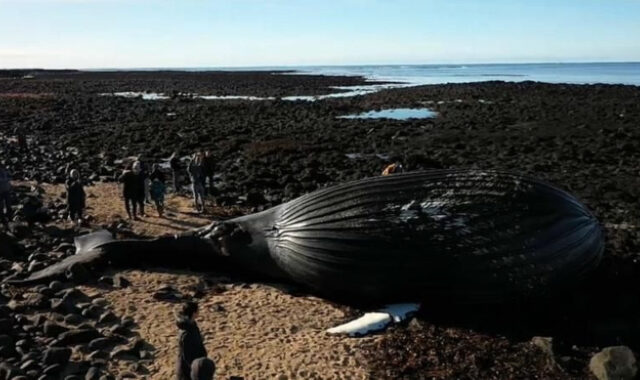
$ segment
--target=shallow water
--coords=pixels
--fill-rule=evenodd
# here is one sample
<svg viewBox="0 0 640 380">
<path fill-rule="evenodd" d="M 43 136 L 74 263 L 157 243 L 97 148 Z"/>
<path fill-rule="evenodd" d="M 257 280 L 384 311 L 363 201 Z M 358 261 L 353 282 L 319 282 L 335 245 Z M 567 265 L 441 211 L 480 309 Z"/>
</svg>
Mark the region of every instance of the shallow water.
<svg viewBox="0 0 640 380">
<path fill-rule="evenodd" d="M 130 91 L 126 92 L 103 93 L 99 95 L 106 96 L 116 96 L 130 98 L 135 98 L 140 97 L 145 100 L 165 100 L 170 98 L 169 96 L 159 93 L 155 93 L 137 92 Z"/>
<path fill-rule="evenodd" d="M 318 95 L 288 96 L 282 97 L 282 100 L 291 101 L 314 101 L 326 99 L 351 97 L 371 94 L 383 90 L 388 89 L 408 87 L 414 86 L 413 84 L 405 83 L 383 84 L 377 84 L 375 83 L 370 85 L 348 86 L 334 86 L 330 88 L 338 90 L 348 90 L 344 91 L 322 95 Z"/>
<path fill-rule="evenodd" d="M 254 96 L 232 95 L 203 95 L 201 96 L 194 96 L 195 98 L 199 98 L 207 100 L 249 100 L 253 101 L 268 100 L 275 100 L 275 97 L 262 97 Z"/>
<path fill-rule="evenodd" d="M 370 111 L 352 115 L 337 116 L 338 118 L 347 119 L 384 119 L 403 120 L 425 118 L 431 118 L 436 117 L 437 113 L 427 108 L 398 108 L 396 109 L 388 109 L 377 111 Z"/>
<path fill-rule="evenodd" d="M 252 101 L 275 100 L 275 97 L 264 97 L 240 95 L 208 95 L 186 94 L 181 94 L 188 97 L 189 97 L 207 100 L 248 100 Z M 135 92 L 131 91 L 129 92 L 125 92 L 103 93 L 99 95 L 106 96 L 114 96 L 130 98 L 135 98 L 140 97 L 144 100 L 167 100 L 171 97 L 162 93 L 144 92 Z"/>
</svg>

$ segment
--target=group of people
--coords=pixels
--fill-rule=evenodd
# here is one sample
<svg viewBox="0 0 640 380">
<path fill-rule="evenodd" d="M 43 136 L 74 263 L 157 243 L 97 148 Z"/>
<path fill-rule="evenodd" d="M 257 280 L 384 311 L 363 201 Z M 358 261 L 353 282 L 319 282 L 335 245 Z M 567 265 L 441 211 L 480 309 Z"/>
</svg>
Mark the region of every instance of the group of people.
<svg viewBox="0 0 640 380">
<path fill-rule="evenodd" d="M 125 205 L 125 209 L 128 215 L 129 219 L 139 220 L 138 216 L 146 217 L 145 210 L 145 203 L 154 203 L 159 216 L 163 218 L 164 208 L 164 199 L 166 191 L 166 179 L 158 164 L 153 164 L 151 171 L 149 172 L 146 165 L 139 159 L 131 164 L 129 168 L 125 169 L 118 179 L 119 182 L 123 184 L 122 188 Z"/>
<path fill-rule="evenodd" d="M 137 220 L 139 215 L 145 217 L 144 207 L 145 203 L 155 204 L 159 217 L 163 217 L 164 207 L 164 198 L 167 190 L 166 177 L 158 164 L 153 164 L 151 172 L 148 172 L 147 167 L 143 160 L 139 158 L 128 167 L 118 179 L 123 185 L 123 194 L 125 202 L 125 208 L 130 219 Z M 205 197 L 208 192 L 213 193 L 214 183 L 215 162 L 212 153 L 208 151 L 194 153 L 189 160 L 186 171 L 190 180 L 195 209 L 199 212 L 205 212 Z M 180 189 L 180 175 L 182 168 L 180 160 L 174 151 L 168 162 L 172 172 L 173 187 L 176 194 Z"/>
<path fill-rule="evenodd" d="M 163 217 L 165 195 L 167 190 L 166 177 L 158 164 L 153 164 L 150 172 L 142 159 L 138 158 L 117 178 L 122 185 L 122 192 L 127 214 L 130 219 L 139 220 L 139 216 L 146 217 L 145 210 L 145 204 L 154 204 L 159 217 Z M 211 192 L 214 186 L 214 162 L 210 150 L 203 153 L 195 153 L 191 158 L 187 167 L 187 173 L 190 179 L 195 208 L 200 212 L 204 212 L 207 189 Z M 79 170 L 73 169 L 68 164 L 65 171 L 66 178 L 65 185 L 68 218 L 78 225 L 82 225 L 86 203 L 86 194 Z M 12 194 L 11 176 L 4 162 L 0 162 L 0 222 L 7 224 L 12 216 L 11 198 Z M 177 193 L 180 189 L 179 178 L 181 167 L 178 159 L 174 153 L 169 161 L 173 174 L 173 185 Z"/>
</svg>

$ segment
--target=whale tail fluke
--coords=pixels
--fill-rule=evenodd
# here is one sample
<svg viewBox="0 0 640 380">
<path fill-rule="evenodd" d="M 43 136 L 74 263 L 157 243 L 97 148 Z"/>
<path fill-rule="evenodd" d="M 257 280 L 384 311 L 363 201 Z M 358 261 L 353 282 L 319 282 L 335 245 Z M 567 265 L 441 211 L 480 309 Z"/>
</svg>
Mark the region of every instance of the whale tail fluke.
<svg viewBox="0 0 640 380">
<path fill-rule="evenodd" d="M 186 257 L 192 258 L 196 256 L 206 255 L 211 249 L 202 238 L 195 236 L 167 236 L 149 240 L 138 240 L 134 239 L 116 240 L 110 232 L 103 229 L 75 238 L 76 253 L 53 265 L 32 273 L 27 278 L 9 278 L 4 281 L 12 285 L 23 286 L 36 284 L 63 278 L 72 278 L 74 273 L 83 272 L 98 273 L 110 265 L 118 267 L 135 267 L 142 263 L 161 266 L 168 265 L 173 267 L 181 264 L 191 262 Z M 186 260 L 176 259 L 177 254 Z"/>
</svg>

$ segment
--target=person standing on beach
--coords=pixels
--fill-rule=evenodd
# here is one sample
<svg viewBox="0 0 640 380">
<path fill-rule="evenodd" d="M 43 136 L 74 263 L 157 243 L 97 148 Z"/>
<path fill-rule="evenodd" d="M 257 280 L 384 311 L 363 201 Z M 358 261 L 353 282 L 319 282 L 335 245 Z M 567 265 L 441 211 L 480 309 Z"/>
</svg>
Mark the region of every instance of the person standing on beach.
<svg viewBox="0 0 640 380">
<path fill-rule="evenodd" d="M 174 151 L 169 160 L 169 162 L 172 172 L 173 180 L 174 192 L 177 193 L 179 192 L 179 180 L 180 162 L 178 158 L 177 157 L 177 153 L 175 152 Z"/>
<path fill-rule="evenodd" d="M 194 302 L 186 302 L 182 307 L 177 319 L 176 324 L 180 331 L 178 339 L 178 356 L 176 362 L 176 380 L 194 380 L 202 377 L 192 377 L 192 369 L 196 369 L 196 375 L 205 375 L 197 372 L 206 372 L 206 368 L 202 368 L 208 364 L 205 360 L 197 360 L 207 358 L 207 354 L 200 331 L 196 322 L 198 311 L 198 305 Z"/>
<path fill-rule="evenodd" d="M 203 165 L 203 171 L 205 186 L 208 181 L 208 190 L 209 194 L 213 195 L 214 183 L 215 163 L 214 158 L 210 151 L 206 150 L 204 154 L 203 162 L 202 167 Z"/>
<path fill-rule="evenodd" d="M 11 192 L 12 188 L 11 183 L 11 178 L 10 174 L 8 170 L 5 166 L 4 162 L 0 162 L 0 221 L 6 225 L 9 221 L 12 215 L 11 202 Z"/>
<path fill-rule="evenodd" d="M 142 154 L 140 154 L 137 160 L 140 164 L 140 175 L 142 176 L 144 191 L 144 200 L 147 204 L 151 204 L 152 202 L 150 193 L 150 189 L 151 181 L 149 177 L 149 169 L 147 163 L 144 159 Z"/>
<path fill-rule="evenodd" d="M 136 191 L 135 191 L 137 206 L 138 204 L 139 216 L 146 217 L 144 210 L 146 191 L 146 180 L 148 176 L 146 172 L 143 171 L 142 163 L 139 161 L 135 161 L 133 165 L 133 172 L 135 176 L 136 180 Z"/>
<path fill-rule="evenodd" d="M 164 202 L 164 197 L 166 189 L 165 181 L 165 177 L 157 164 L 154 164 L 152 171 L 149 177 L 152 182 L 150 190 L 151 196 L 155 204 L 159 217 L 163 218 Z"/>
<path fill-rule="evenodd" d="M 190 177 L 192 187 L 192 191 L 194 199 L 194 206 L 198 212 L 204 212 L 205 208 L 204 197 L 205 195 L 204 178 L 202 167 L 202 156 L 199 154 L 194 154 L 189 164 L 188 169 L 188 173 Z"/>
<path fill-rule="evenodd" d="M 69 177 L 67 180 L 65 185 L 67 194 L 67 207 L 70 219 L 78 225 L 81 225 L 83 212 L 86 204 L 86 195 L 84 191 L 79 172 L 76 168 L 69 172 Z"/>
<path fill-rule="evenodd" d="M 123 183 L 123 195 L 125 203 L 125 208 L 129 218 L 130 219 L 138 220 L 137 213 L 138 188 L 138 177 L 133 170 L 125 170 L 119 178 L 119 182 Z"/>
</svg>

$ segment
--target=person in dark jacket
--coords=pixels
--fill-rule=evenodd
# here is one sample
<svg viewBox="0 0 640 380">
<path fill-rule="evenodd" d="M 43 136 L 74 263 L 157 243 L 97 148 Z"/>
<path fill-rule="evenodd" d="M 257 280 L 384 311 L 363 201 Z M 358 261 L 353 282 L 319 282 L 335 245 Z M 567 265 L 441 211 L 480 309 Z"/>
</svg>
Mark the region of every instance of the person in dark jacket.
<svg viewBox="0 0 640 380">
<path fill-rule="evenodd" d="M 191 380 L 213 380 L 215 372 L 215 365 L 213 361 L 205 357 L 201 357 L 193 361 L 191 367 Z"/>
<path fill-rule="evenodd" d="M 137 201 L 139 194 L 138 177 L 133 170 L 125 170 L 119 178 L 119 182 L 123 183 L 123 195 L 125 203 L 125 208 L 130 220 L 133 219 L 138 220 L 137 213 Z"/>
<path fill-rule="evenodd" d="M 140 173 L 143 177 L 142 182 L 143 180 L 144 194 L 144 198 L 143 202 L 148 204 L 152 204 L 152 200 L 150 192 L 151 181 L 150 176 L 150 171 L 147 162 L 143 157 L 143 155 L 139 155 L 137 160 L 140 164 Z"/>
<path fill-rule="evenodd" d="M 154 164 L 152 171 L 149 177 L 151 181 L 150 192 L 151 197 L 155 204 L 159 217 L 162 218 L 164 209 L 164 197 L 166 189 L 165 184 L 165 177 L 157 164 Z"/>
<path fill-rule="evenodd" d="M 161 171 L 160 166 L 157 164 L 153 164 L 151 173 L 149 177 L 152 182 L 153 182 L 153 180 L 157 179 L 161 182 L 164 183 L 166 182 L 166 178 L 165 174 Z"/>
<path fill-rule="evenodd" d="M 198 312 L 198 305 L 194 302 L 187 302 L 182 307 L 176 323 L 180 331 L 178 339 L 178 356 L 176 362 L 176 380 L 192 380 L 191 375 L 192 365 L 197 358 L 207 358 L 207 353 L 204 346 L 201 334 L 195 320 Z"/>
<path fill-rule="evenodd" d="M 136 200 L 138 207 L 140 216 L 147 217 L 144 211 L 145 199 L 146 201 L 147 185 L 148 173 L 145 169 L 141 161 L 135 161 L 133 165 L 133 171 L 136 176 L 136 183 L 137 189 L 136 193 L 137 197 Z"/>
<path fill-rule="evenodd" d="M 175 151 L 170 158 L 169 161 L 170 166 L 172 171 L 173 179 L 174 192 L 177 193 L 179 192 L 179 180 L 180 162 Z"/>
<path fill-rule="evenodd" d="M 69 177 L 66 182 L 67 202 L 67 206 L 70 220 L 81 226 L 83 213 L 86 203 L 86 195 L 80 178 L 79 171 L 74 169 L 69 172 Z"/>
</svg>

